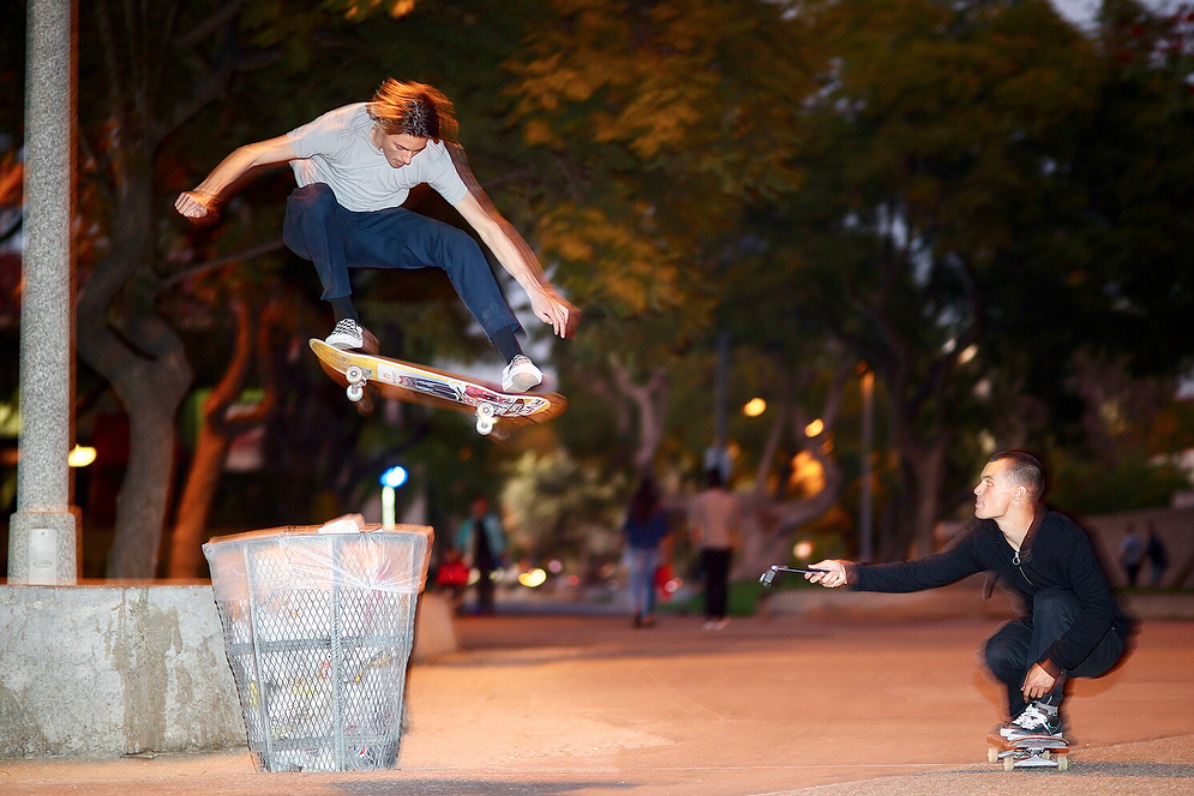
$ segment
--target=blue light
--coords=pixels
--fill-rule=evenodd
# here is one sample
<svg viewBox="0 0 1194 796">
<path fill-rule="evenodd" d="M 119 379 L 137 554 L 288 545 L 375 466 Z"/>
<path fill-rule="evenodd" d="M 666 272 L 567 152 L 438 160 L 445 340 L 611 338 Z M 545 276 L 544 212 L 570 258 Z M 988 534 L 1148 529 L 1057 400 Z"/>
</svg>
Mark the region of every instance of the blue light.
<svg viewBox="0 0 1194 796">
<path fill-rule="evenodd" d="M 380 478 L 380 482 L 384 487 L 397 488 L 401 486 L 407 481 L 408 475 L 407 470 L 401 466 L 394 466 L 384 471 Z"/>
</svg>

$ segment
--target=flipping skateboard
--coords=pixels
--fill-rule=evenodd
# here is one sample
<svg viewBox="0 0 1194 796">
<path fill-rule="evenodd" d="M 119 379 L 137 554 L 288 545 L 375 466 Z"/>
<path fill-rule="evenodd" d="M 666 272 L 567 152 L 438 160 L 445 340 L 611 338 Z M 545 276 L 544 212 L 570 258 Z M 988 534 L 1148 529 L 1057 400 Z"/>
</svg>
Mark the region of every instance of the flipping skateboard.
<svg viewBox="0 0 1194 796">
<path fill-rule="evenodd" d="M 488 436 L 499 422 L 513 426 L 546 422 L 561 414 L 567 407 L 567 399 L 557 393 L 536 393 L 514 394 L 502 392 L 496 385 L 436 369 L 357 351 L 347 351 L 331 346 L 319 339 L 311 339 L 309 343 L 325 372 L 346 389 L 347 397 L 355 403 L 368 400 L 367 387 L 384 397 L 475 415 L 477 433 Z"/>
<path fill-rule="evenodd" d="M 1068 767 L 1069 742 L 1056 736 L 1046 735 L 1028 736 L 1011 741 L 1001 735 L 997 726 L 988 734 L 988 761 L 994 763 L 1002 761 L 1005 770 L 1010 771 L 1020 768 L 1055 768 L 1059 771 L 1066 771 Z"/>
</svg>

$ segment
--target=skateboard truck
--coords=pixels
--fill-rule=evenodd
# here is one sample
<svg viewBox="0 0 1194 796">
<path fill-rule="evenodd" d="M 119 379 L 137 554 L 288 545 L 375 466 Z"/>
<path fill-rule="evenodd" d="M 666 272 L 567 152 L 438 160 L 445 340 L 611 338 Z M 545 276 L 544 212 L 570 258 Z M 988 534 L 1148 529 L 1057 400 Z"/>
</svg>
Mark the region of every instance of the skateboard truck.
<svg viewBox="0 0 1194 796">
<path fill-rule="evenodd" d="M 794 568 L 775 565 L 761 575 L 759 581 L 763 585 L 767 587 L 771 586 L 775 577 L 779 573 L 808 574 L 812 573 L 827 572 L 828 570 L 813 568 Z"/>
</svg>

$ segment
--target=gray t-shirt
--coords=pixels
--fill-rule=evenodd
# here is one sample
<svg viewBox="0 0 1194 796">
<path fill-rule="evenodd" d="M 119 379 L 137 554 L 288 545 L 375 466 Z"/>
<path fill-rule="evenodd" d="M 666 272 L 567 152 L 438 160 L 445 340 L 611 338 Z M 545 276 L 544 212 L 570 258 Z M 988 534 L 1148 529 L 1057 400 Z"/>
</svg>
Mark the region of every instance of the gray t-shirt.
<svg viewBox="0 0 1194 796">
<path fill-rule="evenodd" d="M 396 207 L 405 202 L 411 188 L 425 182 L 454 206 L 467 195 L 468 189 L 456 169 L 446 146 L 442 141 L 429 141 L 425 149 L 413 157 L 411 164 L 396 168 L 391 166 L 380 149 L 373 144 L 370 134 L 374 123 L 367 113 L 367 103 L 357 103 L 333 110 L 287 134 L 297 158 L 290 163 L 300 188 L 316 182 L 328 184 L 342 208 L 357 212 L 368 212 Z"/>
</svg>

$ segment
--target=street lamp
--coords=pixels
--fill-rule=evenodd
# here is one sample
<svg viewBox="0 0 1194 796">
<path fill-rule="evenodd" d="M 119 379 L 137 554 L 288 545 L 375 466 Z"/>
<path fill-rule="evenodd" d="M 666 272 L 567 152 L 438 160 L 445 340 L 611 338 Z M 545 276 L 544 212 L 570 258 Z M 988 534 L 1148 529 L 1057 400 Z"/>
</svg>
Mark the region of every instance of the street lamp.
<svg viewBox="0 0 1194 796">
<path fill-rule="evenodd" d="M 388 468 L 381 476 L 380 481 L 383 488 L 382 497 L 382 522 L 383 530 L 393 530 L 395 526 L 395 490 L 403 485 L 408 479 L 408 471 L 403 467 L 399 465 Z"/>
</svg>

